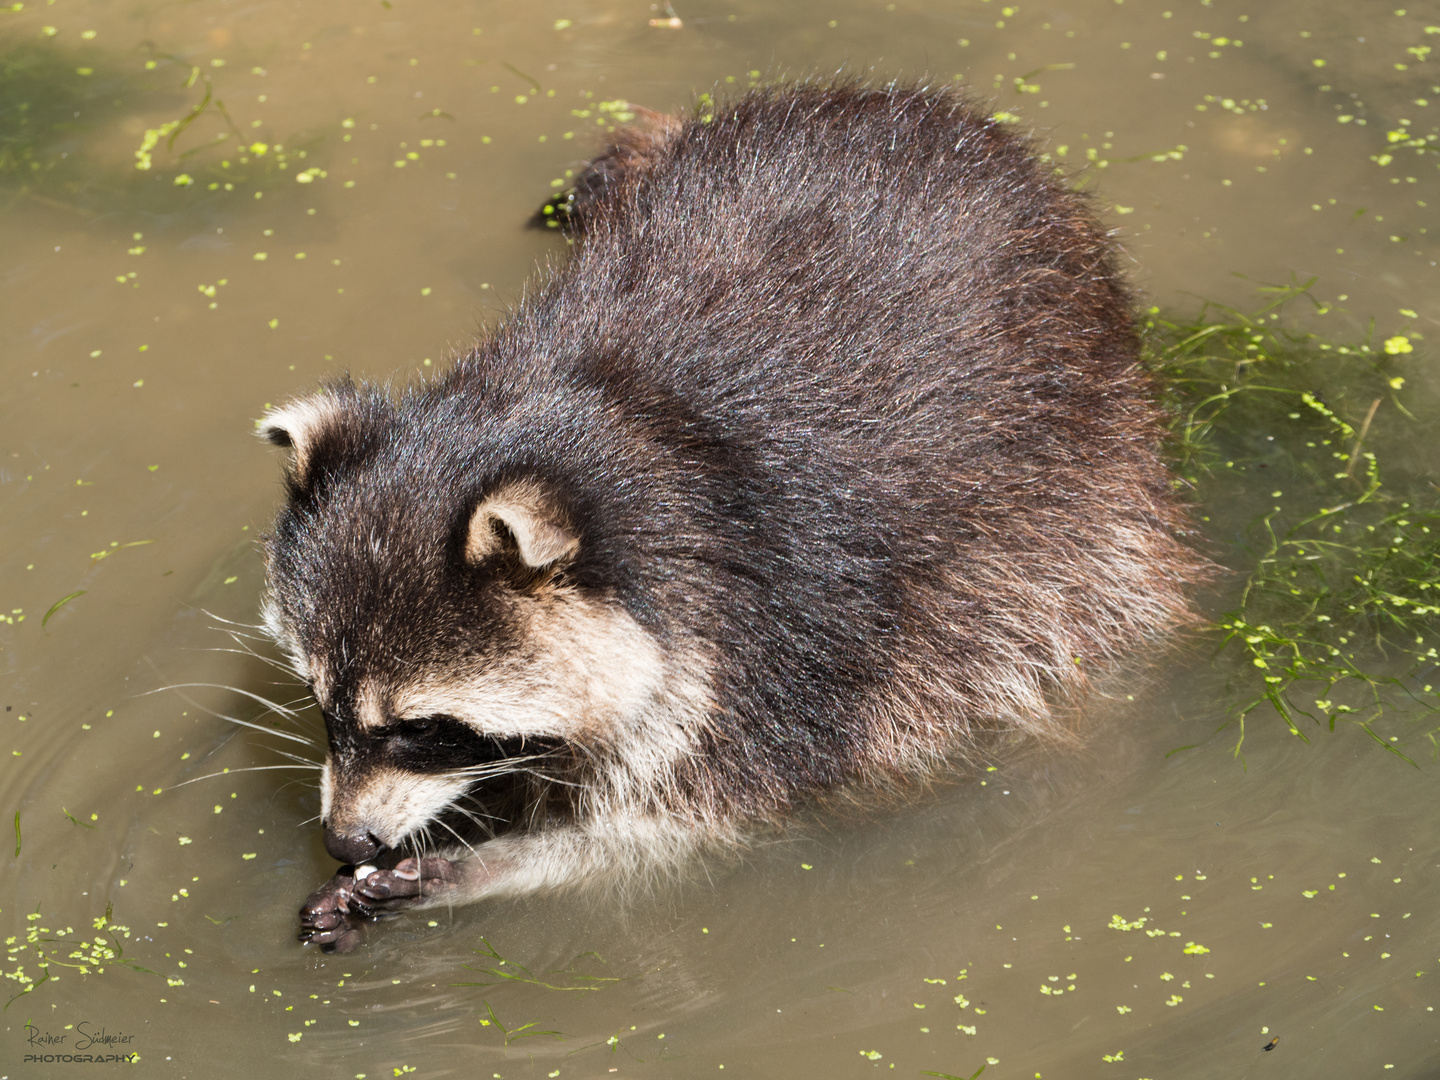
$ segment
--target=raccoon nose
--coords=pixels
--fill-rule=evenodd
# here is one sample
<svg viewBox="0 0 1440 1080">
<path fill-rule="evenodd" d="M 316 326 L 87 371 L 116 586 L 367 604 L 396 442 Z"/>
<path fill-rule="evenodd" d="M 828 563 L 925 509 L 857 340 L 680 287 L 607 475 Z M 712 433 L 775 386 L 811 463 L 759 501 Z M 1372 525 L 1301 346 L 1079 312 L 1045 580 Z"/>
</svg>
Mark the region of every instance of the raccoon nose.
<svg viewBox="0 0 1440 1080">
<path fill-rule="evenodd" d="M 385 846 L 370 833 L 350 834 L 341 832 L 327 823 L 324 829 L 324 838 L 325 846 L 330 855 L 344 863 L 359 864 L 375 857 Z"/>
</svg>

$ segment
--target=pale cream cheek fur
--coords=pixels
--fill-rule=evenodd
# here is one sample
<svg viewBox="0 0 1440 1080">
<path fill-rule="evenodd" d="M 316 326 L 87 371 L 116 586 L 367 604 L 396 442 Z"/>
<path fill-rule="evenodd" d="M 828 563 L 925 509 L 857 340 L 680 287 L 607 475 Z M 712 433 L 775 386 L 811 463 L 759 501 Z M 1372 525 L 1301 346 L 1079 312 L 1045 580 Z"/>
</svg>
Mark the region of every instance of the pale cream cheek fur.
<svg viewBox="0 0 1440 1080">
<path fill-rule="evenodd" d="M 262 601 L 261 608 L 262 622 L 267 632 L 285 654 L 295 675 L 304 681 L 313 682 L 312 676 L 319 674 L 318 667 L 311 664 L 299 646 L 296 636 L 286 622 L 278 604 L 273 597 L 267 595 Z"/>
<path fill-rule="evenodd" d="M 505 737 L 550 736 L 603 745 L 617 772 L 599 777 L 587 800 L 593 812 L 624 803 L 648 801 L 667 787 L 675 764 L 694 751 L 710 710 L 710 695 L 695 657 L 670 657 L 625 611 L 613 606 L 561 595 L 536 603 L 525 628 L 525 647 L 503 660 L 456 679 L 428 678 L 400 689 L 391 700 L 397 716 L 451 715 L 485 734 Z"/>
<path fill-rule="evenodd" d="M 391 700 L 396 716 L 453 715 L 485 733 L 502 737 L 541 735 L 568 737 L 584 734 L 601 735 L 614 719 L 643 709 L 659 692 L 663 679 L 663 659 L 657 644 L 626 614 L 589 601 L 555 598 L 535 603 L 519 635 L 519 647 L 483 666 L 457 673 L 436 672 L 396 689 Z"/>
</svg>

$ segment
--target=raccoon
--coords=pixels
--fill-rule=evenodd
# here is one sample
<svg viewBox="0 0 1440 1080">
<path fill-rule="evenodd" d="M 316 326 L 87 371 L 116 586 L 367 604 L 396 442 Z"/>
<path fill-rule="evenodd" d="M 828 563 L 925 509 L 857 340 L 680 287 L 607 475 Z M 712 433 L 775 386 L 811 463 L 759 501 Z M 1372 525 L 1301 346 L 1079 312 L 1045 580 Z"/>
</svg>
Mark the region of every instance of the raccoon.
<svg viewBox="0 0 1440 1080">
<path fill-rule="evenodd" d="M 1187 596 L 1207 565 L 1180 540 L 1187 526 L 1160 453 L 1163 428 L 1113 247 L 1085 200 L 1040 163 L 1026 139 L 951 89 L 806 82 L 756 90 L 676 119 L 649 114 L 601 154 L 548 216 L 574 235 L 574 253 L 440 378 L 397 394 L 343 380 L 268 413 L 261 433 L 289 449 L 288 499 L 267 539 L 266 622 L 319 702 L 329 739 L 321 780 L 325 848 L 345 866 L 301 908 L 301 939 L 331 950 L 354 948 L 366 920 L 396 911 L 634 878 L 731 846 L 818 796 L 894 787 L 934 773 L 998 728 L 1068 741 L 1076 705 L 1096 673 L 1192 619 Z"/>
</svg>

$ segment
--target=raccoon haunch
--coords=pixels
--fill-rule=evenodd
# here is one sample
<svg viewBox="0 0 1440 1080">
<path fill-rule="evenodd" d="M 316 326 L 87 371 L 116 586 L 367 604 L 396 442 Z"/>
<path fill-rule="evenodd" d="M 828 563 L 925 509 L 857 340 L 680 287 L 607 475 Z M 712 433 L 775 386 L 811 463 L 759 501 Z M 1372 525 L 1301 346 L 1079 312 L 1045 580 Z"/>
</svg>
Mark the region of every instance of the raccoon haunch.
<svg viewBox="0 0 1440 1080">
<path fill-rule="evenodd" d="M 1174 537 L 1186 527 L 1158 452 L 1162 431 L 1112 247 L 1084 201 L 1036 161 L 1026 141 L 945 89 L 804 84 L 757 91 L 681 120 L 650 116 L 582 174 L 560 217 L 580 238 L 574 255 L 439 381 L 398 395 L 342 381 L 270 413 L 262 431 L 293 450 L 286 503 L 267 542 L 267 622 L 322 706 L 330 742 L 322 783 L 326 846 L 341 862 L 377 864 L 359 878 L 349 866 L 306 904 L 302 938 L 352 948 L 363 917 L 399 907 L 464 902 L 679 866 L 699 849 L 739 842 L 748 823 L 774 820 L 816 793 L 922 776 L 996 726 L 1067 738 L 1065 719 L 1089 679 L 1139 644 L 1190 620 L 1185 593 L 1206 565 Z"/>
</svg>

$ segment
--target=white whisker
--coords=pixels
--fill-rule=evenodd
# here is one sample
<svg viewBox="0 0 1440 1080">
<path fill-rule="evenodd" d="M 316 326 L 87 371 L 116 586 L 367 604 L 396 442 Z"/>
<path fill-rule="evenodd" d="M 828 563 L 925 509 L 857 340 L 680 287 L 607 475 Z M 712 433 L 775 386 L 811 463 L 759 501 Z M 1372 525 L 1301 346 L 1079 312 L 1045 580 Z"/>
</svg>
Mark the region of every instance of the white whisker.
<svg viewBox="0 0 1440 1080">
<path fill-rule="evenodd" d="M 207 609 L 201 608 L 202 613 L 219 623 L 223 623 L 231 627 L 238 627 L 263 633 L 266 628 L 261 624 L 249 624 L 227 619 L 212 612 Z"/>
<path fill-rule="evenodd" d="M 243 689 L 222 684 L 202 683 L 190 683 L 186 684 L 175 684 L 140 693 L 136 696 L 147 696 L 163 692 L 191 688 L 210 688 L 224 690 L 250 698 L 276 712 L 293 719 L 295 715 L 293 711 L 252 692 Z"/>
<path fill-rule="evenodd" d="M 260 766 L 228 768 L 221 771 L 197 777 L 171 785 L 167 790 L 171 790 L 204 780 L 245 772 L 270 770 L 275 769 L 317 769 L 321 767 L 310 762 L 305 764 Z"/>
<path fill-rule="evenodd" d="M 494 828 L 486 818 L 496 821 L 501 820 L 490 815 L 468 810 L 458 804 L 453 804 L 449 809 L 466 820 L 475 828 L 481 831 L 488 839 L 493 839 L 496 833 Z"/>
<path fill-rule="evenodd" d="M 226 653 L 247 656 L 268 665 L 285 674 L 292 675 L 296 674 L 291 666 L 282 662 L 247 649 L 240 648 L 206 647 L 196 651 L 202 651 L 218 653 Z"/>
<path fill-rule="evenodd" d="M 273 747 L 266 747 L 271 751 L 294 762 L 318 769 L 322 767 L 320 763 L 311 760 Z"/>
<path fill-rule="evenodd" d="M 451 807 L 454 811 L 467 818 L 477 825 L 481 823 L 482 818 L 496 821 L 503 820 L 496 815 L 490 814 L 483 809 L 484 804 L 480 802 L 476 796 L 466 795 L 461 797 L 473 802 L 482 809 L 474 811 L 468 810 L 456 803 Z"/>
<path fill-rule="evenodd" d="M 513 773 L 524 774 L 545 782 L 573 788 L 582 788 L 586 786 L 582 783 L 563 779 L 559 777 L 532 769 L 514 769 Z"/>
<path fill-rule="evenodd" d="M 205 707 L 184 694 L 177 694 L 181 699 L 194 708 L 209 715 L 235 724 L 302 744 L 315 749 L 320 749 L 319 745 L 313 740 L 300 735 L 236 718 Z M 139 696 L 161 692 L 157 690 L 143 693 Z M 176 687 L 160 688 L 166 690 L 176 690 Z M 208 686 L 213 684 L 199 684 Z"/>
<path fill-rule="evenodd" d="M 476 854 L 475 848 L 465 841 L 455 829 L 441 819 L 437 818 L 434 823 L 449 831 L 463 846 L 469 850 L 472 855 Z"/>
<path fill-rule="evenodd" d="M 320 748 L 315 741 L 299 735 L 243 720 L 223 714 L 195 705 L 196 708 L 200 708 L 217 718 L 267 734 L 272 735 L 316 749 Z"/>
</svg>

